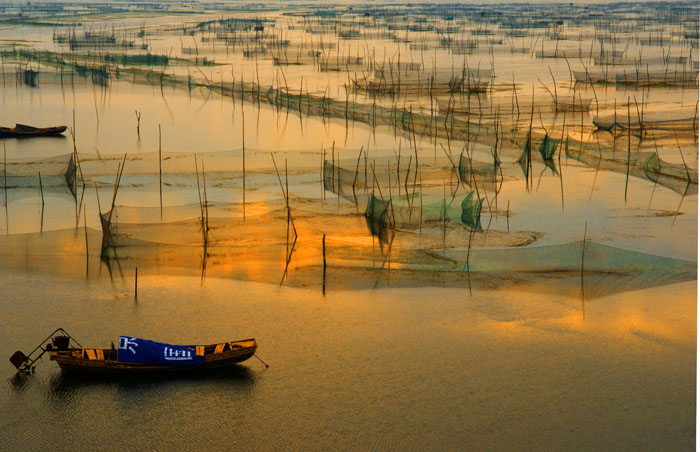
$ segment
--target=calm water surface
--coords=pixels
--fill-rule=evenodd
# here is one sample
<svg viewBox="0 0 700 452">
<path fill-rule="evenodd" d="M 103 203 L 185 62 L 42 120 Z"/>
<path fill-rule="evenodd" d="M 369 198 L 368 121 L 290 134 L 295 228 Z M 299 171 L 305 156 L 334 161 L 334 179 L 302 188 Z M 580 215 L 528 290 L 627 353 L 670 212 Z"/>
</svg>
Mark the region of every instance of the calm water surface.
<svg viewBox="0 0 700 452">
<path fill-rule="evenodd" d="M 533 286 L 520 291 L 469 292 L 465 289 L 388 289 L 320 294 L 306 290 L 224 280 L 142 276 L 138 302 L 129 295 L 131 281 L 75 281 L 4 269 L 0 274 L 4 291 L 0 304 L 4 319 L 0 331 L 0 356 L 6 358 L 18 348 L 26 352 L 55 328 L 61 325 L 85 345 L 105 348 L 122 333 L 177 343 L 199 343 L 250 337 L 259 339 L 259 355 L 271 365 L 267 369 L 255 358 L 232 370 L 212 375 L 158 380 L 86 379 L 62 374 L 54 362 L 43 360 L 32 375 L 16 376 L 10 363 L 0 366 L 0 442 L 5 450 L 444 450 L 569 450 L 689 450 L 695 446 L 696 282 L 690 282 L 590 300 L 544 295 Z"/>
</svg>

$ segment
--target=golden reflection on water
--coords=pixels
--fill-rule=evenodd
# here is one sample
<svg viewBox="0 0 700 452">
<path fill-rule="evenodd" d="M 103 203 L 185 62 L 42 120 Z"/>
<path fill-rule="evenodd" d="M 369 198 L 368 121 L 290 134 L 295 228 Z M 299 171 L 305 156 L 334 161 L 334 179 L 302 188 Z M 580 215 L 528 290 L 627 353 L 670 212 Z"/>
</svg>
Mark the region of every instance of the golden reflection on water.
<svg viewBox="0 0 700 452">
<path fill-rule="evenodd" d="M 600 346 L 625 349 L 625 353 L 640 355 L 656 355 L 660 353 L 681 354 L 691 361 L 696 351 L 696 288 L 693 281 L 669 286 L 627 292 L 589 300 L 536 291 L 528 292 L 512 289 L 483 294 L 474 298 L 465 298 L 463 302 L 473 304 L 477 316 L 471 320 L 462 319 L 458 322 L 448 321 L 447 326 L 456 335 L 482 334 L 517 342 L 525 346 L 541 343 L 559 343 L 596 341 Z"/>
</svg>

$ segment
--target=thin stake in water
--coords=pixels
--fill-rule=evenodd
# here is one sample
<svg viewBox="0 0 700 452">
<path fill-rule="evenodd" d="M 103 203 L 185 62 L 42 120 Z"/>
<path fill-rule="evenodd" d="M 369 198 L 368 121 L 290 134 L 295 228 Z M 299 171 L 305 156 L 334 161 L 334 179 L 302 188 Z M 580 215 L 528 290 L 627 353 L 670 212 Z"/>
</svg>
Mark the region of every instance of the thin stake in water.
<svg viewBox="0 0 700 452">
<path fill-rule="evenodd" d="M 163 205 L 162 182 L 162 155 L 161 126 L 160 123 L 158 127 L 159 133 L 159 148 L 158 152 L 159 158 L 159 184 L 160 206 L 160 213 L 162 219 L 163 209 Z M 139 117 L 140 120 L 140 114 Z"/>
<path fill-rule="evenodd" d="M 243 176 L 242 185 L 243 212 L 243 219 L 245 220 L 246 216 L 245 212 L 246 198 L 245 200 L 246 188 L 246 177 L 245 154 L 245 118 L 243 104 L 241 108 L 242 122 L 242 172 Z M 241 87 L 243 82 L 241 80 Z M 242 87 L 241 92 L 242 94 Z"/>
</svg>

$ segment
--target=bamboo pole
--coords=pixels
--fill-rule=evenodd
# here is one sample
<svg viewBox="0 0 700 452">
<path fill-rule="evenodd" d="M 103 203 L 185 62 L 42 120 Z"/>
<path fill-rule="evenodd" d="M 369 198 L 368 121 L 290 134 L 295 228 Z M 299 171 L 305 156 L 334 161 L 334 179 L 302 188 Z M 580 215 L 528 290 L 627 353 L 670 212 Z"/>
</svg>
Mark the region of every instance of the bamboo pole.
<svg viewBox="0 0 700 452">
<path fill-rule="evenodd" d="M 125 164 L 127 156 L 126 152 L 120 166 L 118 166 L 115 186 L 109 216 L 107 222 L 108 224 L 111 223 L 111 219 L 113 214 L 113 209 L 114 209 L 119 187 Z"/>
<path fill-rule="evenodd" d="M 288 266 L 289 258 L 289 235 L 290 229 L 289 231 L 290 221 L 290 212 L 287 208 L 287 215 L 286 238 L 286 260 Z M 288 193 L 288 179 L 287 164 L 287 160 L 285 157 L 285 192 Z M 285 271 L 283 277 L 286 275 L 287 266 L 285 266 Z"/>
<path fill-rule="evenodd" d="M 554 77 L 550 66 L 548 64 L 548 68 L 553 81 L 554 87 L 554 96 L 555 108 L 555 112 L 558 112 L 559 105 L 558 102 L 558 98 L 556 80 Z"/>
<path fill-rule="evenodd" d="M 391 203 L 392 196 L 391 185 L 391 173 L 390 164 L 388 161 L 387 164 L 388 186 L 389 201 L 391 204 L 391 206 L 392 224 L 396 225 L 394 211 L 393 207 L 393 203 Z"/>
<path fill-rule="evenodd" d="M 242 172 L 243 176 L 242 185 L 243 212 L 243 218 L 245 221 L 246 215 L 245 209 L 246 203 L 245 195 L 246 193 L 246 177 L 245 154 L 245 117 L 244 112 L 243 103 L 241 103 L 242 127 Z M 241 80 L 241 84 L 243 83 Z M 241 92 L 242 94 L 242 87 Z"/>
<path fill-rule="evenodd" d="M 161 218 L 162 220 L 163 208 L 163 204 L 162 181 L 162 151 L 161 128 L 161 123 L 158 127 L 159 133 L 159 147 L 158 151 L 159 159 L 159 186 L 160 206 L 160 210 Z"/>
<path fill-rule="evenodd" d="M 3 141 L 3 146 L 4 164 L 3 169 L 4 167 L 3 175 L 4 173 L 4 186 L 3 184 L 4 190 L 5 206 L 7 211 L 7 198 L 8 200 L 7 191 L 7 167 L 6 150 L 6 146 L 4 142 Z"/>
<path fill-rule="evenodd" d="M 628 131 L 628 146 L 626 176 L 624 198 L 626 204 L 627 198 L 628 185 L 629 177 L 630 166 L 631 154 L 631 135 L 630 112 L 630 99 L 628 96 L 627 109 L 627 116 L 628 121 L 627 125 Z"/>
<path fill-rule="evenodd" d="M 293 217 L 291 214 L 289 201 L 288 194 L 285 190 L 285 188 L 282 183 L 278 168 L 273 153 L 271 153 L 271 158 L 272 158 L 276 173 L 278 179 L 288 212 L 289 217 L 294 233 L 296 242 L 297 232 L 295 226 Z"/>
<path fill-rule="evenodd" d="M 325 169 L 326 155 L 326 151 L 324 147 L 322 145 L 322 155 L 321 176 L 321 180 L 322 196 L 322 200 L 325 200 L 326 196 L 325 191 Z"/>
<path fill-rule="evenodd" d="M 508 199 L 507 204 L 506 214 L 507 226 L 507 230 L 509 233 L 509 205 L 510 201 Z"/>
<path fill-rule="evenodd" d="M 678 138 L 677 134 L 675 134 L 674 133 L 677 144 L 680 155 L 685 169 L 688 183 L 691 183 L 691 176 L 683 154 L 681 148 Z"/>
<path fill-rule="evenodd" d="M 470 257 L 471 245 L 474 232 L 474 228 L 470 226 L 469 235 L 468 248 L 467 255 L 466 264 L 468 279 L 468 283 L 470 295 L 472 294 L 471 276 L 470 269 Z"/>
<path fill-rule="evenodd" d="M 204 162 L 202 159 L 202 178 L 203 188 L 205 216 L 205 232 L 206 230 L 205 239 L 205 248 L 209 240 L 208 239 L 209 224 L 208 221 L 209 218 L 208 213 L 208 202 L 206 184 L 206 178 L 205 173 Z"/>
<path fill-rule="evenodd" d="M 339 197 L 340 190 L 339 181 L 336 185 L 336 175 L 335 154 L 335 139 L 332 144 L 332 156 L 331 160 L 332 166 L 332 176 L 333 188 L 337 190 L 337 193 Z M 339 180 L 339 170 L 337 176 Z M 338 162 L 338 165 L 340 165 L 340 162 Z"/>
<path fill-rule="evenodd" d="M 45 204 L 44 202 L 43 185 L 42 181 L 41 174 L 42 173 L 38 172 L 40 188 L 40 192 L 42 205 L 42 211 L 43 213 L 44 205 Z"/>
<path fill-rule="evenodd" d="M 419 179 L 419 186 L 421 189 L 419 193 L 420 197 L 420 201 L 419 222 L 419 236 L 422 237 L 422 233 L 423 213 L 423 201 L 422 178 L 422 170 L 416 165 L 417 170 Z M 414 191 L 415 193 L 415 189 L 414 187 Z"/>
<path fill-rule="evenodd" d="M 582 278 L 583 278 L 584 266 L 585 250 L 585 246 L 587 233 L 587 221 L 585 222 L 584 231 L 584 235 L 582 245 L 582 253 L 581 266 L 580 273 Z"/>
<path fill-rule="evenodd" d="M 375 183 L 377 187 L 385 210 L 389 209 L 388 208 L 388 204 L 385 200 L 382 193 L 381 188 L 376 176 L 376 172 L 375 170 L 374 163 L 370 163 L 370 167 L 372 171 L 374 182 Z M 386 215 L 391 220 L 393 220 L 393 216 Z M 394 226 L 392 222 L 392 230 Z"/>
<path fill-rule="evenodd" d="M 96 193 L 96 197 L 98 205 L 98 209 L 100 216 L 101 214 L 101 208 L 99 194 L 96 183 L 95 181 L 94 185 Z"/>
<path fill-rule="evenodd" d="M 357 204 L 356 187 L 357 178 L 359 171 L 359 167 L 360 161 L 363 151 L 363 146 L 361 146 L 356 165 L 356 170 L 354 176 L 352 187 L 353 193 L 353 197 L 355 204 Z"/>
<path fill-rule="evenodd" d="M 323 234 L 322 241 L 323 264 L 322 292 L 325 297 L 326 287 L 326 274 L 327 270 L 326 251 L 326 236 L 327 235 Z"/>
<path fill-rule="evenodd" d="M 86 209 L 83 210 L 84 216 L 84 228 L 85 236 L 86 256 L 86 265 L 88 261 L 89 263 L 89 252 L 88 235 L 87 231 L 86 214 Z"/>
<path fill-rule="evenodd" d="M 39 173 L 40 191 L 42 203 L 41 211 L 40 226 L 40 233 L 43 233 L 43 229 L 44 209 L 44 204 L 43 189 L 41 175 L 39 171 Z"/>
<path fill-rule="evenodd" d="M 198 195 L 200 210 L 200 223 L 203 235 L 203 241 L 206 241 L 205 233 L 204 216 L 205 218 L 203 204 L 200 186 L 198 168 L 197 159 L 196 155 L 194 156 L 195 160 L 196 179 L 197 183 Z"/>
</svg>

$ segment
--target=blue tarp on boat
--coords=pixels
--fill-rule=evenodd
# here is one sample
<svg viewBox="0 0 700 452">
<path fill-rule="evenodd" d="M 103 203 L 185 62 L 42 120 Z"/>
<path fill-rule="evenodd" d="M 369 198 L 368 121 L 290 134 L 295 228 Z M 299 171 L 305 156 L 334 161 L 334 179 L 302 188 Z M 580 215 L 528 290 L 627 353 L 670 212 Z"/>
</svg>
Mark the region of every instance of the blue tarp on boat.
<svg viewBox="0 0 700 452">
<path fill-rule="evenodd" d="M 120 336 L 118 355 L 118 361 L 123 362 L 133 362 L 163 365 L 203 365 L 205 362 L 204 356 L 198 356 L 196 352 L 196 346 L 192 345 L 174 345 L 125 336 Z"/>
</svg>

